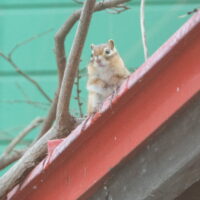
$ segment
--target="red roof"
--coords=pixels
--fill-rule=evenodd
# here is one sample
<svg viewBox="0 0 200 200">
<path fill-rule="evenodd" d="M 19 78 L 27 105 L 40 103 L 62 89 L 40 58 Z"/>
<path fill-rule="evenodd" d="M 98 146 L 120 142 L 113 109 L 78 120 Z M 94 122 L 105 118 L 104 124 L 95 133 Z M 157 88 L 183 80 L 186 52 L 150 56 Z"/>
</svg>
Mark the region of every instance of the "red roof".
<svg viewBox="0 0 200 200">
<path fill-rule="evenodd" d="M 59 143 L 55 149 L 50 151 L 47 157 L 30 173 L 21 186 L 17 186 L 9 195 L 8 199 L 21 200 L 56 200 L 60 200 L 64 199 L 73 200 L 77 199 L 81 197 L 84 199 L 92 194 L 110 170 L 116 166 L 140 145 L 150 136 L 169 118 L 200 90 L 200 13 L 197 13 L 185 24 L 136 71 L 130 77 L 122 86 L 118 94 L 114 99 L 108 98 L 100 111 L 93 116 L 88 118 L 81 124 L 67 137 L 61 141 L 55 141 Z"/>
</svg>

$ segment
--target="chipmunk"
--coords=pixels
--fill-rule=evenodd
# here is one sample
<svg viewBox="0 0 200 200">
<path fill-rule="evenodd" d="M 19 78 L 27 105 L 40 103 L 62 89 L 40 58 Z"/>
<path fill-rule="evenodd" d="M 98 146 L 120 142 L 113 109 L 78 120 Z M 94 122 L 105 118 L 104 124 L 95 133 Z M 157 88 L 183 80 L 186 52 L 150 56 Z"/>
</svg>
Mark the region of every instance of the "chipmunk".
<svg viewBox="0 0 200 200">
<path fill-rule="evenodd" d="M 102 44 L 98 45 L 91 44 L 91 58 L 90 62 L 88 66 L 88 76 L 87 89 L 89 93 L 88 96 L 88 114 L 91 114 L 96 112 L 105 99 L 118 89 L 118 88 L 121 84 L 130 74 L 118 52 L 115 47 L 114 42 L 113 40 L 109 40 L 106 44 Z"/>
</svg>

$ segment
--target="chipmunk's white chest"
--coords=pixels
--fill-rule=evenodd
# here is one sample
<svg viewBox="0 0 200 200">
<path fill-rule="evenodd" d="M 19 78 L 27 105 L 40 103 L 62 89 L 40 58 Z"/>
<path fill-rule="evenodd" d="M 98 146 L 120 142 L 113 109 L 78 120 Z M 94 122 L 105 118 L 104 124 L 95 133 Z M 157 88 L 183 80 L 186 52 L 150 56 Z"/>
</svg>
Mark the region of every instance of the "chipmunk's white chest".
<svg viewBox="0 0 200 200">
<path fill-rule="evenodd" d="M 105 83 L 109 85 L 113 76 L 114 76 L 114 72 L 112 71 L 110 66 L 106 65 L 104 66 L 95 66 L 95 73 L 90 77 L 91 81 L 93 79 L 98 79 Z M 94 92 L 98 94 L 100 94 L 105 98 L 111 94 L 113 90 L 113 87 L 106 87 L 101 84 L 98 84 L 94 83 L 96 84 L 91 84 L 87 85 L 87 89 L 92 92 Z"/>
<path fill-rule="evenodd" d="M 100 67 L 97 69 L 96 76 L 103 81 L 107 83 L 109 83 L 114 74 L 115 73 L 111 70 L 110 66 L 103 66 L 105 67 Z"/>
</svg>

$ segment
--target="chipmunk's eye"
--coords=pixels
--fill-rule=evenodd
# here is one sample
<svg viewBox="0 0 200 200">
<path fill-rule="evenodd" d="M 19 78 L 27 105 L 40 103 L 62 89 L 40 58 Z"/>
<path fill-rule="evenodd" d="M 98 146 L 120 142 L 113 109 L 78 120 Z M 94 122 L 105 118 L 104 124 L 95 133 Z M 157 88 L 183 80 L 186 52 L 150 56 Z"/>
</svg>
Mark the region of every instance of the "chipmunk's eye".
<svg viewBox="0 0 200 200">
<path fill-rule="evenodd" d="M 110 54 L 110 50 L 108 49 L 106 49 L 105 52 L 108 56 Z"/>
</svg>

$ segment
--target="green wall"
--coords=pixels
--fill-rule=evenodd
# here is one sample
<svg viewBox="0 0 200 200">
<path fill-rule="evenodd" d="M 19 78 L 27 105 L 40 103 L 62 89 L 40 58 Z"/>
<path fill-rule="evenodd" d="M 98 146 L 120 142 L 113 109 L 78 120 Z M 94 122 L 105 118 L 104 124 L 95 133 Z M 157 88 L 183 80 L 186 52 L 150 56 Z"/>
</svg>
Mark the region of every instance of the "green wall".
<svg viewBox="0 0 200 200">
<path fill-rule="evenodd" d="M 51 29 L 54 29 L 47 34 L 19 48 L 13 56 L 13 59 L 21 69 L 38 82 L 45 90 L 52 99 L 57 85 L 57 76 L 55 58 L 53 49 L 54 47 L 54 35 L 56 31 L 73 12 L 81 6 L 70 0 L 36 0 L 32 1 L 28 0 L 0 0 L 0 51 L 6 54 L 17 44 L 26 39 Z M 15 72 L 11 66 L 0 57 L 0 152 L 2 152 L 9 140 L 13 137 L 37 116 L 45 116 L 48 110 L 48 103 L 30 83 Z M 114 39 L 118 49 L 124 59 L 127 66 L 132 70 L 140 66 L 144 62 L 141 40 L 139 21 L 139 0 L 133 0 L 130 4 L 131 9 L 123 13 L 116 15 L 112 15 L 105 11 L 99 12 L 94 14 L 82 56 L 81 69 L 85 69 L 90 57 L 90 49 L 89 45 L 92 43 L 103 43 L 109 39 Z M 171 36 L 189 17 L 182 18 L 178 17 L 189 11 L 199 7 L 199 0 L 146 0 L 146 27 L 148 44 L 150 55 Z M 82 91 L 81 96 L 85 108 L 87 94 L 85 87 L 87 78 L 84 73 L 81 82 L 81 87 Z M 45 104 L 40 108 L 24 103 L 7 102 L 7 101 L 26 100 L 27 99 Z M 75 33 L 75 26 L 67 38 L 66 46 L 68 53 Z M 27 135 L 25 143 L 30 141 L 37 133 L 38 129 Z M 73 100 L 71 106 L 72 113 L 76 114 L 78 110 L 76 101 Z M 18 146 L 20 147 L 24 146 L 24 143 Z"/>
</svg>

